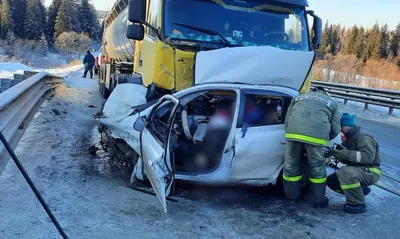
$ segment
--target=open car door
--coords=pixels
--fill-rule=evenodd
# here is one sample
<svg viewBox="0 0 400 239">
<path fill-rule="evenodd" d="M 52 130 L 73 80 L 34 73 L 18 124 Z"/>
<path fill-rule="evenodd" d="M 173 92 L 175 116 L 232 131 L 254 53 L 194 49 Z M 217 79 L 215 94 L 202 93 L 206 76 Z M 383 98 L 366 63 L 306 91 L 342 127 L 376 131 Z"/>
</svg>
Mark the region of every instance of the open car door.
<svg viewBox="0 0 400 239">
<path fill-rule="evenodd" d="M 135 129 L 141 131 L 141 148 L 144 171 L 148 178 L 154 190 L 162 205 L 166 214 L 167 211 L 166 202 L 166 198 L 169 194 L 173 185 L 174 179 L 174 171 L 170 156 L 170 135 L 179 102 L 176 98 L 170 95 L 166 95 L 159 100 L 154 106 L 151 112 L 144 118 L 139 117 L 134 126 Z"/>
</svg>

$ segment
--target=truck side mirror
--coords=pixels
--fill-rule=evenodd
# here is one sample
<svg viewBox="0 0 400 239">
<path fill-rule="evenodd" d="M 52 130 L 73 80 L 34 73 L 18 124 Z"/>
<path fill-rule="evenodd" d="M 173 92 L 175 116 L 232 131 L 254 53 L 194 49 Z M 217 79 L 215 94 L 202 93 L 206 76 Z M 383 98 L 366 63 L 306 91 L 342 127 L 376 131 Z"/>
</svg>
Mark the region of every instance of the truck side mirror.
<svg viewBox="0 0 400 239">
<path fill-rule="evenodd" d="M 312 47 L 314 49 L 319 49 L 319 48 L 322 43 L 322 34 L 323 24 L 322 19 L 315 14 L 314 11 L 307 11 L 308 14 L 314 18 L 313 25 L 313 29 L 312 27 L 313 32 Z"/>
<path fill-rule="evenodd" d="M 139 132 L 141 132 L 144 130 L 146 123 L 146 119 L 144 117 L 140 117 L 140 115 L 135 122 L 134 125 L 134 129 Z"/>
<path fill-rule="evenodd" d="M 129 5 L 129 13 L 128 17 L 129 21 L 133 23 L 137 23 L 141 24 L 145 23 L 146 17 L 146 0 L 130 0 Z"/>
<path fill-rule="evenodd" d="M 136 40 L 140 41 L 144 39 L 144 26 L 141 24 L 136 24 L 132 25 L 129 25 L 127 29 L 127 38 L 129 39 Z"/>
</svg>

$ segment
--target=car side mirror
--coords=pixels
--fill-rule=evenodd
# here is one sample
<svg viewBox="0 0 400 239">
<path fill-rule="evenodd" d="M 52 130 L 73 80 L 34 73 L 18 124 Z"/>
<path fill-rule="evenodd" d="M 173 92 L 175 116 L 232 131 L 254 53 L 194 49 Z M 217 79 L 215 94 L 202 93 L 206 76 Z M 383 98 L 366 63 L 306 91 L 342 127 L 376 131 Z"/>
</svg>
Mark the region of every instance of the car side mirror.
<svg viewBox="0 0 400 239">
<path fill-rule="evenodd" d="M 144 26 L 141 24 L 136 24 L 132 25 L 129 25 L 127 29 L 127 38 L 132 40 L 136 40 L 140 41 L 144 39 Z"/>
<path fill-rule="evenodd" d="M 129 12 L 128 17 L 129 21 L 133 23 L 137 23 L 141 24 L 145 23 L 146 15 L 146 0 L 130 0 L 129 5 Z"/>
<path fill-rule="evenodd" d="M 314 49 L 319 49 L 319 48 L 322 43 L 322 34 L 323 24 L 322 19 L 315 14 L 314 11 L 307 11 L 308 14 L 314 18 L 313 25 L 313 29 L 312 27 L 313 32 L 312 47 Z"/>
<path fill-rule="evenodd" d="M 146 120 L 144 117 L 138 117 L 134 124 L 134 129 L 139 132 L 142 132 L 144 129 L 147 121 Z"/>
</svg>

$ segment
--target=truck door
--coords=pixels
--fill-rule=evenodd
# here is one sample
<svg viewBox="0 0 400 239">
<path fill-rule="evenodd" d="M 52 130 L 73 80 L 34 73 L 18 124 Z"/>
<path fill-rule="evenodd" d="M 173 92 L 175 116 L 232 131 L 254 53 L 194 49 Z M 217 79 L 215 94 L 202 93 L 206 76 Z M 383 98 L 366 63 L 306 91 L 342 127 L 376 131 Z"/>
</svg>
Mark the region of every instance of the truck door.
<svg viewBox="0 0 400 239">
<path fill-rule="evenodd" d="M 141 147 L 144 170 L 166 214 L 167 211 L 166 202 L 166 198 L 170 192 L 174 181 L 173 167 L 170 156 L 170 135 L 172 127 L 179 101 L 171 95 L 168 95 L 161 98 L 155 105 L 149 115 L 147 115 L 146 120 L 142 118 L 135 122 L 135 129 L 136 129 L 138 121 L 144 121 L 145 125 L 141 134 Z"/>
</svg>

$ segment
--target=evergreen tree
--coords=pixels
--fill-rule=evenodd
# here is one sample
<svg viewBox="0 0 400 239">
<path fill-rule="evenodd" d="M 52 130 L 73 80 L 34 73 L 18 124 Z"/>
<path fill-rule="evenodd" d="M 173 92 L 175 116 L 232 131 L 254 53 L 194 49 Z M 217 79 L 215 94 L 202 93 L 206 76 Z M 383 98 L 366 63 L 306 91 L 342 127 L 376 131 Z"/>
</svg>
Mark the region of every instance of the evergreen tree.
<svg viewBox="0 0 400 239">
<path fill-rule="evenodd" d="M 34 40 L 39 41 L 43 33 L 44 33 L 45 21 L 46 20 L 44 16 L 46 16 L 45 8 L 42 1 L 40 0 L 28 0 L 27 11 L 27 16 L 25 22 L 25 39 Z"/>
<path fill-rule="evenodd" d="M 381 29 L 381 33 L 380 52 L 380 57 L 386 59 L 388 58 L 389 52 L 389 31 L 387 23 L 383 25 Z"/>
<path fill-rule="evenodd" d="M 15 26 L 14 32 L 17 38 L 24 38 L 24 26 L 26 18 L 27 2 L 27 0 L 12 0 L 12 15 Z"/>
<path fill-rule="evenodd" d="M 72 17 L 71 18 L 71 30 L 78 33 L 83 33 L 81 20 L 82 16 L 82 12 L 80 8 L 81 0 L 70 0 L 70 12 Z"/>
<path fill-rule="evenodd" d="M 12 17 L 11 7 L 10 0 L 2 0 L 0 16 L 1 22 L 0 27 L 1 25 L 0 33 L 0 37 L 1 39 L 5 39 L 9 31 L 10 32 L 14 33 L 14 23 Z"/>
<path fill-rule="evenodd" d="M 88 0 L 82 0 L 81 3 L 79 10 L 80 21 L 80 29 L 82 33 L 88 34 L 90 38 L 95 39 L 97 39 L 100 30 L 100 26 L 98 20 L 97 12 L 92 4 L 90 4 Z"/>
<path fill-rule="evenodd" d="M 381 36 L 380 29 L 378 23 L 376 23 L 370 33 L 366 41 L 366 45 L 364 53 L 364 60 L 374 59 L 376 60 L 381 58 Z"/>
<path fill-rule="evenodd" d="M 61 0 L 61 3 L 57 14 L 55 26 L 54 31 L 54 39 L 55 39 L 63 33 L 65 32 L 69 32 L 73 30 L 72 23 L 72 18 L 71 14 L 73 11 L 73 2 L 70 0 Z"/>
<path fill-rule="evenodd" d="M 329 44 L 329 41 L 330 37 L 328 32 L 329 30 L 329 26 L 328 21 L 326 21 L 323 31 L 322 38 L 322 42 L 320 47 L 320 51 L 324 53 L 325 53 L 327 48 Z"/>
<path fill-rule="evenodd" d="M 351 29 L 348 35 L 345 48 L 345 54 L 356 54 L 355 45 L 357 39 L 358 33 L 358 28 L 355 24 Z"/>
<path fill-rule="evenodd" d="M 100 30 L 99 28 L 98 36 L 97 38 L 99 42 L 102 42 L 103 34 L 105 26 L 105 22 L 104 19 L 101 23 Z"/>
<path fill-rule="evenodd" d="M 11 31 L 10 30 L 7 34 L 6 39 L 8 47 L 6 51 L 7 54 L 11 56 L 14 56 L 15 52 L 15 49 L 17 41 L 18 40 L 14 33 Z"/>
<path fill-rule="evenodd" d="M 399 47 L 400 41 L 400 23 L 399 23 L 396 28 L 392 33 L 392 36 L 390 42 L 390 53 L 394 59 L 395 58 L 398 56 L 399 52 L 400 45 Z"/>
<path fill-rule="evenodd" d="M 338 48 L 339 44 L 339 34 L 337 26 L 332 26 L 331 24 L 330 28 L 331 38 L 330 42 L 331 48 L 331 53 L 336 56 Z"/>
<path fill-rule="evenodd" d="M 46 55 L 49 53 L 49 48 L 48 43 L 46 39 L 46 37 L 43 33 L 39 41 L 38 42 L 40 46 L 40 53 L 45 56 Z"/>
<path fill-rule="evenodd" d="M 90 17 L 91 11 L 90 4 L 88 0 L 83 0 L 81 1 L 80 10 L 80 20 L 81 28 L 83 33 L 88 33 L 91 31 L 90 26 Z"/>
<path fill-rule="evenodd" d="M 89 34 L 90 38 L 97 40 L 99 39 L 98 37 L 99 33 L 101 30 L 100 24 L 98 20 L 98 17 L 97 12 L 93 4 L 91 4 L 90 7 L 90 16 L 89 21 L 90 29 Z"/>
<path fill-rule="evenodd" d="M 357 58 L 361 58 L 364 54 L 365 42 L 365 31 L 363 27 L 361 26 L 358 31 L 356 40 L 354 48 L 355 50 L 355 55 L 356 53 Z"/>
<path fill-rule="evenodd" d="M 61 0 L 53 0 L 53 2 L 51 4 L 48 9 L 48 15 L 46 31 L 46 36 L 47 40 L 51 45 L 54 44 L 54 38 L 55 26 L 58 13 L 61 4 Z"/>
<path fill-rule="evenodd" d="M 338 41 L 337 50 L 336 49 L 337 53 L 343 52 L 342 51 L 344 47 L 343 43 L 344 41 L 343 29 L 340 24 L 338 25 L 337 25 L 336 29 L 338 37 Z"/>
</svg>

